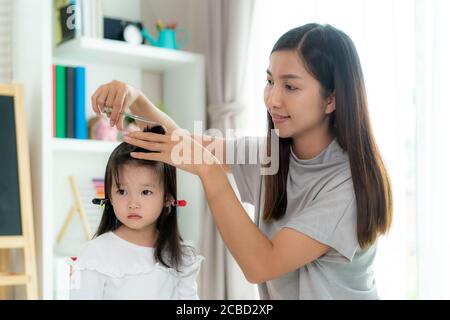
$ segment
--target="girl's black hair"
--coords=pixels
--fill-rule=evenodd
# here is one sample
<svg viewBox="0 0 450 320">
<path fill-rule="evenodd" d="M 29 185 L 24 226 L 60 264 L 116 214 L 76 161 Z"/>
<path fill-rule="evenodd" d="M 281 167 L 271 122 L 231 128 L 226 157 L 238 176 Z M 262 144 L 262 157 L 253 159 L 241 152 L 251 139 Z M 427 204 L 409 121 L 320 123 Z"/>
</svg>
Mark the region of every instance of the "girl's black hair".
<svg viewBox="0 0 450 320">
<path fill-rule="evenodd" d="M 335 110 L 329 117 L 329 129 L 336 138 L 342 149 L 348 153 L 357 205 L 357 236 L 361 248 L 366 248 L 375 242 L 378 236 L 387 232 L 391 226 L 393 213 L 392 194 L 390 179 L 374 138 L 371 127 L 368 110 L 368 104 L 363 74 L 359 58 L 353 41 L 343 32 L 329 25 L 323 25 L 311 23 L 292 29 L 281 36 L 274 46 L 272 52 L 294 50 L 305 66 L 307 70 L 321 85 L 321 94 L 324 99 L 334 94 L 335 98 Z M 285 215 L 287 205 L 286 186 L 288 176 L 290 147 L 292 142 L 292 138 L 279 138 L 279 172 L 275 175 L 265 175 L 265 192 L 264 221 L 279 220 Z M 275 128 L 269 112 L 267 114 L 268 123 L 267 146 L 270 153 L 271 129 Z"/>
<path fill-rule="evenodd" d="M 111 192 L 113 185 L 120 185 L 119 178 L 120 169 L 125 165 L 134 165 L 152 168 L 163 181 L 164 199 L 172 199 L 177 200 L 176 167 L 161 162 L 131 158 L 130 152 L 153 152 L 123 142 L 110 154 L 105 173 L 105 205 L 102 217 L 97 231 L 94 237 L 97 237 L 107 232 L 117 230 L 122 224 L 116 217 L 111 201 Z M 173 268 L 177 270 L 181 264 L 183 252 L 181 243 L 182 239 L 179 231 L 177 217 L 177 206 L 172 206 L 168 207 L 164 206 L 156 222 L 156 226 L 158 233 L 157 242 L 156 240 L 154 259 L 169 268 Z M 143 132 L 150 132 L 160 134 L 165 134 L 165 129 L 161 126 L 155 126 L 151 128 L 145 128 Z"/>
</svg>

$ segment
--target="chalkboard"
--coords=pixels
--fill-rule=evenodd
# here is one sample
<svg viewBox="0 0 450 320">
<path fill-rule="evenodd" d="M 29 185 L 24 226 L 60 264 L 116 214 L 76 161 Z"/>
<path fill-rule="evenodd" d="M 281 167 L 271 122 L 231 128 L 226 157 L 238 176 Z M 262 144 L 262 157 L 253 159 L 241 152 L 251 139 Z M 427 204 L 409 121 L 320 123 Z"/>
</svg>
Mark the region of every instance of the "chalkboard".
<svg viewBox="0 0 450 320">
<path fill-rule="evenodd" d="M 15 104 L 14 96 L 9 96 L 0 92 L 0 236 L 22 235 L 21 220 L 20 192 L 19 183 L 18 157 L 16 133 Z"/>
<path fill-rule="evenodd" d="M 7 286 L 25 285 L 28 299 L 38 299 L 38 290 L 36 260 L 31 189 L 30 164 L 27 134 L 27 129 L 23 104 L 24 92 L 23 84 L 12 84 L 0 85 L 0 245 L 1 259 L 0 286 L 9 285 Z M 22 273 L 13 272 L 9 271 L 9 249 L 23 249 L 24 264 Z"/>
</svg>

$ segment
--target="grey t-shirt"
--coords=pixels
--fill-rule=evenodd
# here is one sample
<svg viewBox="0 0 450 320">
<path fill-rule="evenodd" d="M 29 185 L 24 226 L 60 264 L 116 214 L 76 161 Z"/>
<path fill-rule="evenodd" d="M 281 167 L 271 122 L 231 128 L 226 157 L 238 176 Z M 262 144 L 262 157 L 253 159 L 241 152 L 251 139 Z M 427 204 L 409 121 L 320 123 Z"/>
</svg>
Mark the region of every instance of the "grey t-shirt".
<svg viewBox="0 0 450 320">
<path fill-rule="evenodd" d="M 258 285 L 260 299 L 378 299 L 372 267 L 376 252 L 376 244 L 362 251 L 358 243 L 356 226 L 357 218 L 356 202 L 348 156 L 342 149 L 335 138 L 329 146 L 313 159 L 301 160 L 291 150 L 287 183 L 287 207 L 285 216 L 279 220 L 265 223 L 262 218 L 264 203 L 264 177 L 261 173 L 260 164 L 231 164 L 230 166 L 243 202 L 247 202 L 255 206 L 255 223 L 270 239 L 283 228 L 291 228 L 327 245 L 331 248 L 327 253 L 314 261 L 290 273 Z M 264 143 L 255 139 L 241 138 L 233 142 L 235 150 L 240 150 L 244 143 L 246 152 L 263 147 Z"/>
</svg>

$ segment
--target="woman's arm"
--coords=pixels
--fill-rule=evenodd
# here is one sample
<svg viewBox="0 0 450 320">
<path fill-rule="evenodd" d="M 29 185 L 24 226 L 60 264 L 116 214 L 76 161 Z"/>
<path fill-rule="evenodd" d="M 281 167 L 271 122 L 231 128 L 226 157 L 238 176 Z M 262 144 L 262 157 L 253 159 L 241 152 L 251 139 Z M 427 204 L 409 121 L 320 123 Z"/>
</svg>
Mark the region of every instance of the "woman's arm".
<svg viewBox="0 0 450 320">
<path fill-rule="evenodd" d="M 207 166 L 201 172 L 200 177 L 205 190 L 208 203 L 219 231 L 225 243 L 243 271 L 248 281 L 255 283 L 261 283 L 275 278 L 299 268 L 320 257 L 328 251 L 329 247 L 303 234 L 292 229 L 285 228 L 280 231 L 271 239 L 261 232 L 249 217 L 236 196 L 222 170 L 216 166 Z"/>
<path fill-rule="evenodd" d="M 93 111 L 99 115 L 102 111 L 104 107 L 112 107 L 112 111 L 110 115 L 111 125 L 117 125 L 118 130 L 123 130 L 123 117 L 120 112 L 129 110 L 134 114 L 147 118 L 160 124 L 170 133 L 180 128 L 178 124 L 170 117 L 154 105 L 142 92 L 127 84 L 119 81 L 115 80 L 99 87 L 94 93 L 91 98 L 92 106 Z M 197 135 L 191 134 L 191 137 L 202 144 L 205 148 L 212 143 L 222 145 L 222 156 L 217 155 L 215 150 L 211 151 L 223 165 L 224 169 L 228 172 L 230 171 L 229 166 L 225 163 L 226 155 L 226 143 L 225 139 L 202 135 Z M 145 125 L 144 123 L 137 121 L 137 125 L 142 129 Z"/>
<path fill-rule="evenodd" d="M 131 153 L 134 158 L 162 161 L 199 176 L 202 182 L 206 195 L 208 203 L 219 231 L 226 245 L 250 282 L 259 283 L 275 278 L 299 268 L 320 257 L 328 251 L 329 247 L 293 229 L 285 228 L 280 231 L 271 239 L 261 232 L 248 216 L 230 185 L 222 165 L 214 156 L 202 147 L 200 143 L 190 141 L 195 152 L 203 152 L 203 163 L 197 164 L 192 161 L 179 163 L 172 159 L 172 149 L 179 147 L 179 141 L 173 141 L 170 137 L 150 133 L 134 132 L 123 139 L 127 142 L 145 149 L 159 151 L 151 153 Z"/>
</svg>

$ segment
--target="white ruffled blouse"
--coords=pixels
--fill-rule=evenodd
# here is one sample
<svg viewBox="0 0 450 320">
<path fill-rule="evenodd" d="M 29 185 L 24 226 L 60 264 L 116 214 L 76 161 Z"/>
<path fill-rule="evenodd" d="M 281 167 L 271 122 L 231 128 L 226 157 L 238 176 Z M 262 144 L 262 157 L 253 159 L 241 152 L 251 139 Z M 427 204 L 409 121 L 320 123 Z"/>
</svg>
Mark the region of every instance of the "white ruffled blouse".
<svg viewBox="0 0 450 320">
<path fill-rule="evenodd" d="M 179 272 L 172 268 L 168 268 L 154 260 L 154 248 L 136 245 L 121 238 L 112 232 L 108 232 L 87 243 L 79 257 L 72 264 L 70 298 L 74 300 L 89 299 L 121 300 L 130 299 L 198 299 L 196 280 L 203 257 L 192 254 L 185 257 Z"/>
</svg>

